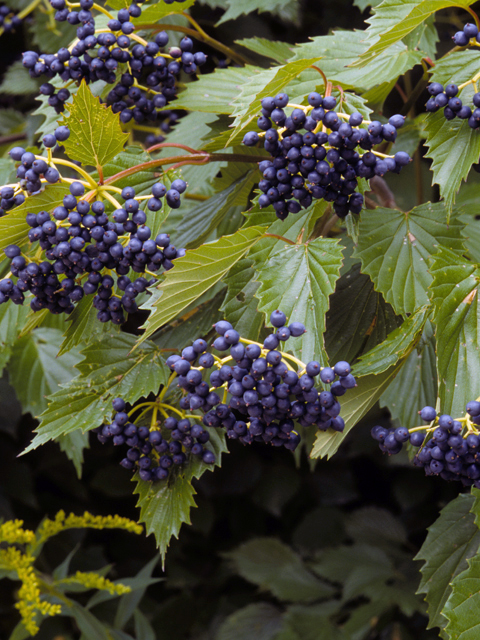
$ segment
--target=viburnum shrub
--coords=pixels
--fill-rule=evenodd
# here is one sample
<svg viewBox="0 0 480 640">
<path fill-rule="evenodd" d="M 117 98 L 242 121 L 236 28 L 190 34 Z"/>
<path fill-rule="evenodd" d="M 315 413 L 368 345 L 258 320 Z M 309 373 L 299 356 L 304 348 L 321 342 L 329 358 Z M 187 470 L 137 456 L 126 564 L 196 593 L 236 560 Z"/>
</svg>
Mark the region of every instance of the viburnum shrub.
<svg viewBox="0 0 480 640">
<path fill-rule="evenodd" d="M 385 456 L 400 454 L 429 475 L 456 482 L 462 493 L 446 505 L 416 557 L 424 561 L 419 592 L 426 595 L 430 627 L 438 627 L 442 638 L 474 640 L 480 623 L 480 316 L 478 294 L 480 279 L 479 167 L 480 159 L 480 23 L 473 0 L 353 1 L 352 6 L 372 10 L 363 30 L 335 31 L 293 45 L 252 35 L 227 47 L 190 14 L 196 0 L 44 0 L 0 5 L 0 33 L 19 32 L 23 23 L 43 19 L 46 29 L 8 70 L 2 89 L 36 94 L 39 105 L 20 134 L 3 127 L 0 198 L 0 363 L 25 410 L 39 420 L 26 453 L 55 440 L 81 474 L 84 451 L 93 439 L 121 451 L 119 472 L 132 475 L 141 521 L 154 536 L 163 560 L 171 539 L 190 518 L 195 479 L 228 463 L 228 446 L 285 448 L 299 459 L 332 458 L 357 425 L 378 402 L 390 412 L 391 421 L 367 427 Z M 307 568 L 285 544 L 266 538 L 231 554 L 241 576 L 311 613 L 312 601 L 325 600 L 323 615 L 335 638 L 369 638 L 376 612 L 341 608 L 356 596 L 395 606 L 398 594 L 390 581 L 378 591 L 357 591 L 345 565 L 336 572 L 323 556 Z M 24 556 L 15 546 L 29 541 L 6 536 L 1 577 L 13 571 L 22 581 L 20 607 L 27 633 L 36 633 L 43 618 L 59 614 L 66 605 L 33 567 L 34 555 L 28 544 Z M 298 595 L 246 568 L 247 556 L 259 563 L 273 550 L 314 596 Z M 249 2 L 198 0 L 198 4 L 226 9 L 223 21 L 257 10 L 285 17 L 298 3 L 273 0 Z M 292 608 L 278 616 L 278 638 L 300 640 L 308 635 L 293 635 Z M 405 617 L 425 610 L 413 594 L 399 605 Z M 86 638 L 91 632 L 76 608 L 74 616 Z M 342 558 L 365 542 L 352 536 Z M 234 637 L 229 617 L 218 638 Z M 104 577 L 79 582 L 102 589 Z M 108 634 L 109 622 L 87 620 Z M 35 576 L 35 591 L 28 595 L 28 575 Z M 24 531 L 18 520 L 4 530 Z M 426 171 L 433 188 L 424 188 Z"/>
</svg>

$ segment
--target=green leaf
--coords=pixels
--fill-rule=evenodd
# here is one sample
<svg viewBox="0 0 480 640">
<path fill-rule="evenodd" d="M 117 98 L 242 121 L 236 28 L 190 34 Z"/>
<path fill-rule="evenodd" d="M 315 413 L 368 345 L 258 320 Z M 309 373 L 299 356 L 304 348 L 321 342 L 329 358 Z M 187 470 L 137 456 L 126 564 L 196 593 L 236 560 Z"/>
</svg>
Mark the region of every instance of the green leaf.
<svg viewBox="0 0 480 640">
<path fill-rule="evenodd" d="M 426 121 L 427 138 L 425 143 L 428 148 L 426 156 L 432 159 L 433 183 L 439 184 L 441 196 L 445 199 L 446 204 L 450 209 L 455 201 L 455 196 L 462 182 L 466 179 L 472 164 L 477 163 L 480 155 L 480 136 L 475 135 L 475 131 L 468 126 L 468 122 L 457 118 L 449 122 L 443 117 L 443 112 L 433 114 L 428 114 Z"/>
<path fill-rule="evenodd" d="M 281 64 L 286 62 L 292 55 L 292 46 L 285 42 L 268 40 L 264 38 L 255 37 L 253 38 L 246 38 L 242 40 L 237 40 L 236 44 L 240 45 L 254 52 L 271 59 Z"/>
<path fill-rule="evenodd" d="M 227 0 L 228 9 L 215 26 L 218 26 L 226 21 L 234 19 L 242 15 L 248 14 L 254 11 L 263 12 L 271 12 L 282 9 L 289 6 L 292 2 L 292 0 L 245 0 L 239 4 L 236 0 Z M 293 0 L 295 3 L 297 0 Z"/>
<path fill-rule="evenodd" d="M 78 430 L 87 431 L 98 426 L 112 414 L 110 402 L 113 397 L 120 396 L 131 404 L 141 397 L 147 397 L 150 392 L 157 393 L 161 385 L 167 383 L 169 371 L 163 361 L 159 349 L 151 342 L 144 343 L 135 351 L 134 355 L 129 355 L 135 343 L 135 336 L 123 333 L 117 336 L 107 336 L 82 351 L 85 359 L 76 366 L 81 374 L 50 397 L 48 408 L 40 417 L 40 425 L 36 430 L 36 436 L 25 452 L 29 451 L 55 438 Z"/>
<path fill-rule="evenodd" d="M 227 618 L 218 630 L 214 640 L 275 640 L 283 625 L 281 611 L 269 603 L 254 603 L 236 611 Z"/>
<path fill-rule="evenodd" d="M 42 193 L 25 198 L 25 202 L 0 218 L 0 258 L 4 256 L 4 249 L 10 244 L 23 244 L 28 238 L 28 233 L 29 227 L 25 220 L 27 212 L 36 213 L 44 210 L 49 211 L 63 203 L 63 198 L 69 191 L 68 185 L 64 184 L 56 184 L 54 185 L 48 185 Z"/>
<path fill-rule="evenodd" d="M 256 310 L 258 302 L 255 296 L 259 284 L 255 279 L 255 274 L 252 261 L 248 258 L 244 258 L 232 267 L 225 278 L 225 282 L 227 285 L 227 291 L 221 309 L 224 313 L 226 318 L 235 326 L 237 331 L 244 337 L 251 340 L 258 340 L 260 332 L 264 325 L 264 316 Z"/>
<path fill-rule="evenodd" d="M 366 21 L 370 23 L 366 34 L 371 46 L 359 58 L 355 64 L 357 66 L 364 66 L 391 45 L 401 40 L 431 16 L 435 12 L 451 6 L 468 7 L 476 0 L 457 0 L 453 2 L 449 0 L 404 0 L 400 3 L 396 0 L 386 0 L 374 8 L 374 16 Z"/>
<path fill-rule="evenodd" d="M 38 91 L 38 85 L 36 81 L 30 77 L 28 71 L 19 60 L 10 65 L 5 73 L 1 84 L 0 85 L 0 92 L 9 95 L 29 95 Z"/>
<path fill-rule="evenodd" d="M 330 307 L 326 317 L 326 325 L 325 344 L 328 355 L 331 362 L 342 360 L 353 362 L 360 353 L 367 351 L 384 341 L 391 332 L 401 324 L 402 320 L 400 316 L 396 316 L 390 304 L 386 303 L 382 295 L 374 290 L 374 286 L 369 276 L 360 272 L 360 264 L 356 263 L 349 271 L 341 276 L 337 282 L 335 292 L 330 298 Z"/>
<path fill-rule="evenodd" d="M 158 557 L 157 555 L 141 569 L 134 580 L 139 586 L 135 588 L 128 584 L 132 588 L 131 592 L 121 596 L 118 606 L 115 618 L 114 626 L 121 629 L 125 627 L 132 615 L 137 613 L 140 602 L 144 596 L 148 586 L 161 580 L 162 579 L 152 579 L 152 573 L 158 563 Z"/>
<path fill-rule="evenodd" d="M 431 296 L 434 307 L 434 321 L 436 325 L 437 355 L 437 362 L 439 381 L 439 393 L 442 411 L 454 415 L 460 415 L 464 413 L 466 403 L 477 396 L 480 383 L 480 368 L 476 354 L 480 344 L 480 308 L 478 300 L 480 276 L 480 268 L 451 251 L 442 247 L 438 253 L 433 256 L 430 270 L 433 277 L 431 288 Z"/>
<path fill-rule="evenodd" d="M 19 339 L 13 347 L 11 363 L 9 367 L 9 378 L 25 413 L 29 412 L 35 417 L 47 409 L 47 402 L 46 397 L 56 392 L 60 385 L 66 384 L 78 373 L 74 367 L 81 358 L 78 352 L 72 351 L 60 357 L 56 357 L 62 337 L 58 329 L 38 328 L 30 334 Z"/>
<path fill-rule="evenodd" d="M 195 0 L 183 0 L 183 3 L 175 3 L 168 5 L 163 2 L 159 2 L 150 6 L 147 6 L 143 8 L 141 17 L 131 20 L 135 24 L 156 23 L 165 17 L 172 14 L 179 14 L 192 6 L 195 2 Z"/>
<path fill-rule="evenodd" d="M 70 137 L 63 143 L 66 153 L 73 159 L 78 161 L 87 166 L 101 167 L 116 156 L 123 148 L 129 134 L 123 133 L 120 125 L 119 114 L 114 114 L 112 110 L 100 102 L 92 93 L 86 83 L 83 80 L 71 103 L 67 107 L 69 115 L 63 117 L 62 123 L 70 128 Z"/>
<path fill-rule="evenodd" d="M 55 440 L 59 445 L 61 450 L 64 452 L 74 465 L 77 473 L 77 477 L 81 479 L 82 471 L 82 467 L 84 459 L 83 454 L 84 449 L 88 447 L 89 443 L 89 438 L 88 433 L 84 433 L 80 431 L 75 431 L 73 432 L 59 437 Z"/>
<path fill-rule="evenodd" d="M 224 555 L 234 563 L 236 572 L 247 580 L 254 583 L 264 590 L 269 590 L 277 599 L 295 602 L 309 602 L 330 596 L 335 593 L 335 589 L 329 585 L 317 579 L 306 567 L 298 555 L 289 547 L 275 538 L 256 538 L 245 543 L 233 551 Z"/>
<path fill-rule="evenodd" d="M 464 571 L 456 576 L 451 585 L 452 591 L 446 603 L 442 613 L 449 621 L 445 630 L 451 640 L 477 640 L 480 623 L 480 557 L 477 553 L 477 555 L 467 560 L 468 568 Z"/>
<path fill-rule="evenodd" d="M 427 260 L 441 245 L 458 252 L 463 252 L 462 223 L 454 218 L 447 225 L 445 207 L 440 203 L 428 203 L 414 208 L 408 213 L 390 209 L 379 208 L 363 213 L 360 218 L 359 239 L 354 255 L 362 261 L 362 271 L 371 277 L 377 290 L 381 292 L 397 313 L 403 316 L 428 303 L 427 289 L 432 280 L 427 267 Z"/>
<path fill-rule="evenodd" d="M 136 640 L 156 640 L 157 637 L 155 632 L 147 618 L 139 609 L 134 610 L 135 634 Z"/>
<path fill-rule="evenodd" d="M 429 623 L 428 628 L 437 627 L 444 628 L 447 622 L 442 612 L 444 606 L 452 591 L 450 584 L 455 577 L 467 568 L 467 560 L 476 554 L 480 543 L 480 532 L 474 521 L 474 516 L 471 512 L 474 501 L 474 496 L 467 494 L 461 494 L 453 500 L 440 512 L 440 516 L 433 525 L 429 528 L 427 537 L 415 559 L 425 561 L 421 570 L 422 578 L 419 586 L 418 593 L 425 594 L 425 599 L 428 604 Z"/>
<path fill-rule="evenodd" d="M 186 89 L 179 94 L 175 101 L 175 107 L 192 111 L 198 111 L 219 114 L 231 114 L 233 110 L 232 102 L 238 95 L 244 83 L 250 79 L 252 75 L 262 72 L 260 68 L 247 65 L 246 67 L 230 67 L 226 69 L 216 69 L 213 73 L 202 75 L 197 81 L 188 83 Z"/>
<path fill-rule="evenodd" d="M 2 304 L 0 307 L 0 372 L 4 368 L 10 357 L 11 353 L 11 349 L 24 325 L 29 310 L 26 306 L 11 304 Z"/>
<path fill-rule="evenodd" d="M 425 406 L 435 406 L 437 395 L 437 378 L 435 344 L 431 323 L 427 322 L 423 336 L 417 346 L 409 355 L 397 376 L 380 398 L 380 405 L 388 407 L 393 419 L 397 420 L 405 427 L 409 429 L 419 425 L 418 409 Z"/>
<path fill-rule="evenodd" d="M 255 295 L 259 301 L 258 309 L 268 316 L 276 309 L 281 309 L 291 321 L 301 319 L 309 329 L 301 338 L 294 340 L 292 347 L 294 354 L 305 361 L 316 359 L 323 363 L 327 363 L 323 340 L 323 334 L 325 330 L 325 315 L 329 307 L 329 296 L 333 293 L 342 263 L 342 247 L 336 239 L 318 238 L 304 245 L 293 245 L 284 243 L 282 247 L 270 257 L 263 267 L 258 270 L 257 278 L 261 283 Z"/>
<path fill-rule="evenodd" d="M 159 296 L 154 304 L 152 312 L 146 323 L 142 340 L 148 337 L 163 325 L 169 322 L 221 279 L 227 272 L 260 238 L 264 231 L 264 227 L 257 226 L 246 229 L 241 229 L 231 236 L 225 236 L 214 242 L 206 244 L 197 249 L 188 251 L 185 257 L 176 259 L 174 268 L 166 273 L 164 281 L 158 287 Z"/>
<path fill-rule="evenodd" d="M 215 469 L 210 465 L 205 464 L 198 458 L 193 458 L 185 468 L 179 468 L 164 481 L 153 483 L 140 480 L 137 473 L 133 479 L 136 483 L 134 494 L 139 494 L 137 505 L 140 509 L 139 522 L 145 523 L 147 535 L 154 534 L 157 546 L 162 557 L 164 565 L 166 552 L 172 537 L 178 538 L 179 531 L 183 523 L 190 524 L 190 509 L 197 506 L 193 497 L 196 493 L 192 483 L 193 478 L 198 478 L 206 471 Z M 225 435 L 214 429 L 208 429 L 210 434 L 209 447 L 215 453 L 216 461 L 215 466 L 221 466 L 221 454 L 228 451 L 225 444 Z"/>
<path fill-rule="evenodd" d="M 389 334 L 385 341 L 375 347 L 360 357 L 360 361 L 355 367 L 356 375 L 361 376 L 372 374 L 380 374 L 402 359 L 410 353 L 420 337 L 430 312 L 430 307 L 426 306 L 421 308 L 410 316 L 407 319 L 402 325 Z"/>
<path fill-rule="evenodd" d="M 329 80 L 339 83 L 344 87 L 364 91 L 376 86 L 394 81 L 400 76 L 420 62 L 424 54 L 420 51 L 409 50 L 404 43 L 399 42 L 394 44 L 371 60 L 368 64 L 361 68 L 349 66 L 366 50 L 365 33 L 361 31 L 345 31 L 337 30 L 330 35 L 311 38 L 311 42 L 303 43 L 294 48 L 294 59 L 311 57 L 314 55 L 321 56 L 320 66 Z"/>
<path fill-rule="evenodd" d="M 337 613 L 340 607 L 334 600 L 317 605 L 307 606 L 297 605 L 289 606 L 285 612 L 283 620 L 284 626 L 282 630 L 275 640 L 316 640 L 319 636 L 319 630 L 321 630 L 321 636 L 322 640 L 347 640 L 342 629 L 328 619 L 331 615 Z"/>
<path fill-rule="evenodd" d="M 62 599 L 62 614 L 69 614 L 74 618 L 81 632 L 90 640 L 112 640 L 112 637 L 104 624 L 89 611 L 74 600 L 67 600 L 67 603 Z"/>
<path fill-rule="evenodd" d="M 325 457 L 330 458 L 335 454 L 348 433 L 358 422 L 374 405 L 396 376 L 404 361 L 400 361 L 381 374 L 377 375 L 373 374 L 357 378 L 357 387 L 347 391 L 341 403 L 342 407 L 341 415 L 345 422 L 345 427 L 342 433 L 330 430 L 323 432 L 319 431 L 311 454 L 311 458 Z"/>
<path fill-rule="evenodd" d="M 248 171 L 225 189 L 191 209 L 187 215 L 183 215 L 181 222 L 176 228 L 175 237 L 175 242 L 178 247 L 195 248 L 202 244 L 227 215 L 232 215 L 234 207 L 240 207 L 244 209 L 248 203 L 248 198 L 253 186 L 258 179 L 258 171 Z"/>
</svg>

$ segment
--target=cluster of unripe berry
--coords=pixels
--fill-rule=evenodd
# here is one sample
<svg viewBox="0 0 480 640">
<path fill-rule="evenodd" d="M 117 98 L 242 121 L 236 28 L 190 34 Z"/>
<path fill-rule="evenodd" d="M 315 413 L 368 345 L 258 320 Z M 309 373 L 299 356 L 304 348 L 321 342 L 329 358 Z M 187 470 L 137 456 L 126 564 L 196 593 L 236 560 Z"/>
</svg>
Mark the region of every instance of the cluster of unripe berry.
<svg viewBox="0 0 480 640">
<path fill-rule="evenodd" d="M 289 102 L 288 94 L 283 93 L 261 100 L 262 114 L 256 123 L 263 133 L 248 132 L 242 142 L 248 146 L 256 146 L 263 136 L 263 146 L 272 156 L 270 160 L 262 161 L 259 166 L 264 178 L 258 185 L 263 194 L 259 199 L 260 208 L 273 205 L 279 219 L 285 219 L 289 213 L 297 213 L 315 200 L 323 199 L 332 203 L 337 216 L 344 218 L 350 212 L 358 214 L 363 207 L 363 196 L 357 191 L 359 178 L 370 178 L 392 172 L 397 173 L 412 160 L 406 152 L 398 152 L 392 157 L 373 151 L 375 146 L 384 142 L 395 142 L 398 128 L 403 125 L 405 118 L 400 115 L 393 115 L 385 125 L 378 121 L 367 122 L 368 128 L 360 128 L 364 120 L 362 115 L 357 112 L 343 118 L 343 114 L 335 112 L 336 98 L 312 92 L 308 97 L 308 107 L 295 106 L 289 115 L 285 112 Z M 357 148 L 367 151 L 361 156 Z"/>
</svg>

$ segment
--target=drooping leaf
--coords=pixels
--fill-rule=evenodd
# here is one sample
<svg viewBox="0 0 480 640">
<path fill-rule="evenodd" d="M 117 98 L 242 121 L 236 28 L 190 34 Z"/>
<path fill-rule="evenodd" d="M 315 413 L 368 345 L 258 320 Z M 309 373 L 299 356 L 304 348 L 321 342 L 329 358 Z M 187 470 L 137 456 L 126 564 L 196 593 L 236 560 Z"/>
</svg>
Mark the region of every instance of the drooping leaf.
<svg viewBox="0 0 480 640">
<path fill-rule="evenodd" d="M 39 194 L 33 195 L 27 198 L 23 204 L 13 209 L 7 214 L 0 218 L 0 258 L 4 256 L 4 249 L 10 244 L 22 244 L 26 241 L 29 228 L 25 220 L 27 212 L 38 213 L 43 210 L 50 211 L 63 202 L 63 198 L 69 191 L 68 185 L 62 184 L 55 184 L 46 186 L 44 191 Z"/>
<path fill-rule="evenodd" d="M 384 341 L 388 335 L 401 324 L 401 317 L 395 314 L 390 304 L 386 303 L 382 295 L 374 290 L 374 286 L 369 276 L 360 272 L 360 264 L 356 263 L 349 271 L 341 276 L 337 282 L 335 292 L 330 298 L 330 307 L 326 316 L 326 323 L 325 346 L 331 362 L 342 360 L 353 362 L 359 354 L 367 351 Z"/>
<path fill-rule="evenodd" d="M 453 500 L 440 512 L 440 516 L 428 530 L 427 537 L 415 559 L 425 561 L 421 569 L 422 577 L 417 593 L 426 594 L 425 599 L 428 604 L 429 623 L 428 628 L 436 627 L 445 628 L 447 621 L 442 612 L 444 606 L 452 591 L 450 584 L 455 577 L 467 568 L 467 560 L 476 554 L 480 543 L 480 532 L 474 521 L 474 516 L 471 512 L 474 501 L 474 496 L 467 494 L 461 494 Z"/>
<path fill-rule="evenodd" d="M 76 366 L 81 374 L 50 397 L 48 409 L 40 416 L 40 425 L 36 430 L 36 435 L 26 452 L 36 448 L 48 441 L 79 429 L 87 431 L 100 425 L 111 413 L 111 398 L 118 396 L 124 398 L 126 402 L 132 403 L 141 397 L 145 397 L 151 392 L 157 393 L 161 385 L 167 383 L 169 371 L 164 363 L 159 349 L 152 342 L 147 342 L 137 349 L 133 355 L 129 355 L 135 343 L 135 337 L 125 333 L 116 336 L 106 336 L 99 342 L 92 344 L 81 352 L 86 358 Z"/>
<path fill-rule="evenodd" d="M 410 316 L 405 321 L 402 325 L 389 334 L 385 341 L 375 347 L 371 350 L 360 357 L 360 361 L 355 367 L 355 371 L 357 375 L 362 376 L 382 373 L 410 353 L 421 335 L 430 311 L 430 307 L 426 306 L 421 308 Z"/>
<path fill-rule="evenodd" d="M 164 562 L 167 549 L 173 535 L 176 539 L 183 523 L 190 524 L 190 509 L 196 506 L 194 498 L 196 492 L 192 484 L 192 480 L 201 476 L 206 470 L 213 470 L 212 465 L 207 465 L 198 458 L 193 458 L 185 468 L 179 468 L 177 472 L 171 474 L 167 480 L 154 483 L 146 482 L 139 479 L 137 474 L 133 477 L 137 484 L 133 492 L 139 495 L 137 505 L 140 509 L 139 521 L 145 523 L 147 535 L 154 533 L 157 546 Z M 208 448 L 214 452 L 216 459 L 215 466 L 221 466 L 221 454 L 227 452 L 224 434 L 209 428 L 210 438 Z"/>
<path fill-rule="evenodd" d="M 89 439 L 88 433 L 84 433 L 80 431 L 73 431 L 73 432 L 57 438 L 56 441 L 59 445 L 61 450 L 64 452 L 74 465 L 77 473 L 77 477 L 80 478 L 82 473 L 82 467 L 84 458 L 83 453 L 84 449 L 88 447 Z"/>
<path fill-rule="evenodd" d="M 63 144 L 68 155 L 73 159 L 78 161 L 87 166 L 101 167 L 116 156 L 123 148 L 128 136 L 121 130 L 119 116 L 93 95 L 86 83 L 83 81 L 68 107 L 69 116 L 65 115 L 61 122 L 70 129 L 70 136 Z"/>
<path fill-rule="evenodd" d="M 234 264 L 254 246 L 263 233 L 264 227 L 257 226 L 246 229 L 241 229 L 232 235 L 223 237 L 216 241 L 187 252 L 186 256 L 176 260 L 174 268 L 166 273 L 164 281 L 158 286 L 158 296 L 153 306 L 153 311 L 147 321 L 142 340 L 148 337 L 162 326 L 174 318 L 184 309 L 220 280 Z"/>
<path fill-rule="evenodd" d="M 60 386 L 69 382 L 78 372 L 74 367 L 80 361 L 81 357 L 77 351 L 73 350 L 58 358 L 57 355 L 62 338 L 60 330 L 47 328 L 39 328 L 28 335 L 19 339 L 14 345 L 12 353 L 13 357 L 9 367 L 9 378 L 25 413 L 30 412 L 35 418 L 47 409 L 46 397 L 56 392 Z"/>
<path fill-rule="evenodd" d="M 453 216 L 448 226 L 444 204 L 426 204 L 416 207 L 408 213 L 390 209 L 377 208 L 360 216 L 359 239 L 354 255 L 362 261 L 362 271 L 370 276 L 377 290 L 381 292 L 398 314 L 405 316 L 428 302 L 427 289 L 432 280 L 428 270 L 427 260 L 441 245 L 458 252 L 463 252 L 462 224 Z"/>
<path fill-rule="evenodd" d="M 306 361 L 315 359 L 325 364 L 327 361 L 323 341 L 323 334 L 325 330 L 325 315 L 329 305 L 329 296 L 333 293 L 342 263 L 342 247 L 337 240 L 326 238 L 318 238 L 305 245 L 284 244 L 282 248 L 271 256 L 266 264 L 259 269 L 257 277 L 261 284 L 255 295 L 259 301 L 258 309 L 268 316 L 276 309 L 281 309 L 291 321 L 300 319 L 310 329 L 300 338 L 294 339 L 291 347 L 295 355 Z"/>
<path fill-rule="evenodd" d="M 434 307 L 434 321 L 436 325 L 437 359 L 439 382 L 439 393 L 442 411 L 456 416 L 464 413 L 466 403 L 477 397 L 480 383 L 480 367 L 476 354 L 480 341 L 480 307 L 478 299 L 478 285 L 480 281 L 480 269 L 460 256 L 443 247 L 433 256 L 430 269 L 433 279 L 431 287 L 431 297 Z"/>
<path fill-rule="evenodd" d="M 330 458 L 335 454 L 348 433 L 373 406 L 388 387 L 397 374 L 403 364 L 402 360 L 379 375 L 371 374 L 367 376 L 356 378 L 357 387 L 348 391 L 341 399 L 341 415 L 345 422 L 345 427 L 342 433 L 336 432 L 330 429 L 326 431 L 319 431 L 311 454 L 311 458 L 325 457 Z"/>
<path fill-rule="evenodd" d="M 306 567 L 298 555 L 289 547 L 275 538 L 254 538 L 226 555 L 234 564 L 236 571 L 247 580 L 270 592 L 279 599 L 295 602 L 309 602 L 330 596 L 336 591 L 333 587 L 317 579 Z"/>
<path fill-rule="evenodd" d="M 393 418 L 399 421 L 401 425 L 409 429 L 419 425 L 418 410 L 426 406 L 435 406 L 437 395 L 437 378 L 435 344 L 431 323 L 427 322 L 424 333 L 416 347 L 409 355 L 397 376 L 380 398 L 380 406 L 387 406 Z"/>
</svg>

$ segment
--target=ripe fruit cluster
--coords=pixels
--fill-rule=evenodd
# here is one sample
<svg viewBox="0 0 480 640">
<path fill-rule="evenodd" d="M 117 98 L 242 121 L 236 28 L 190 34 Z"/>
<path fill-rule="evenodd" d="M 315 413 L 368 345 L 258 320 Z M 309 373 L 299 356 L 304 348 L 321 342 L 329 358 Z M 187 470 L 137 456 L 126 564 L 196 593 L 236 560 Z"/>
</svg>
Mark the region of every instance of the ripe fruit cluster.
<svg viewBox="0 0 480 640">
<path fill-rule="evenodd" d="M 480 489 L 480 436 L 476 425 L 480 425 L 480 402 L 477 400 L 469 402 L 466 406 L 466 417 L 459 419 L 455 419 L 445 414 L 439 416 L 433 407 L 426 406 L 419 412 L 421 419 L 431 424 L 427 427 L 414 429 L 410 431 L 402 427 L 388 430 L 380 426 L 375 426 L 371 431 L 372 437 L 379 442 L 379 446 L 382 451 L 391 455 L 399 453 L 404 443 L 408 442 L 415 447 L 420 447 L 413 461 L 415 465 L 423 467 L 426 475 L 437 475 L 448 481 L 461 481 L 464 486 L 474 486 Z"/>
<path fill-rule="evenodd" d="M 459 87 L 454 84 L 450 84 L 445 87 L 437 82 L 433 82 L 428 87 L 428 91 L 431 95 L 426 104 L 426 110 L 433 113 L 443 108 L 444 117 L 448 120 L 452 120 L 457 117 L 468 121 L 468 125 L 473 129 L 480 128 L 480 93 L 474 93 L 472 101 L 472 107 L 463 104 L 461 99 L 457 97 L 459 92 Z"/>
<path fill-rule="evenodd" d="M 94 5 L 93 0 L 80 0 L 80 11 L 73 10 L 67 0 L 50 0 L 57 21 L 77 25 L 77 41 L 71 50 L 62 47 L 56 54 L 38 54 L 32 50 L 23 53 L 23 63 L 32 77 L 37 78 L 43 75 L 52 78 L 59 76 L 66 84 L 73 80 L 78 84 L 83 80 L 88 83 L 100 80 L 115 86 L 107 96 L 106 101 L 125 124 L 132 119 L 136 122 L 153 121 L 163 118 L 160 111 L 177 93 L 176 81 L 181 71 L 194 75 L 198 67 L 206 62 L 206 55 L 202 52 L 193 53 L 193 41 L 185 36 L 177 47 L 171 47 L 168 54 L 163 51 L 169 41 L 168 34 L 164 31 L 157 33 L 153 41 L 147 42 L 134 35 L 135 27 L 130 19 L 140 17 L 143 9 L 135 3 L 118 11 L 117 17 L 108 21 L 107 30 L 97 29 L 93 12 Z M 64 103 L 70 94 L 65 87 L 57 91 L 54 85 L 47 82 L 41 86 L 41 93 L 48 96 L 48 103 L 60 114 L 64 109 Z"/>
<path fill-rule="evenodd" d="M 154 420 L 151 427 L 140 427 L 129 424 L 123 401 L 119 399 L 114 400 L 114 408 L 118 413 L 111 424 L 96 429 L 100 442 L 107 442 L 111 437 L 115 445 L 126 444 L 131 447 L 121 465 L 129 469 L 139 468 L 140 477 L 145 480 L 159 480 L 167 478 L 169 467 L 186 463 L 190 454 L 200 457 L 207 465 L 215 462 L 214 453 L 204 447 L 210 437 L 207 428 L 224 428 L 230 439 L 238 440 L 244 445 L 259 442 L 295 451 L 300 441 L 300 435 L 295 429 L 295 422 L 304 427 L 314 426 L 323 432 L 330 428 L 341 433 L 346 425 L 341 417 L 339 398 L 356 385 L 350 366 L 346 361 L 337 362 L 334 367 L 323 367 L 314 360 L 306 365 L 291 355 L 277 349 L 291 337 L 297 337 L 305 333 L 304 324 L 293 322 L 287 326 L 285 313 L 277 310 L 271 314 L 271 323 L 276 330 L 265 338 L 263 345 L 242 338 L 229 322 L 219 321 L 214 326 L 217 336 L 211 346 L 213 351 L 230 353 L 221 359 L 208 351 L 209 345 L 204 339 L 197 339 L 179 355 L 171 355 L 166 362 L 172 373 L 169 383 L 155 402 L 140 404 L 150 406 L 152 412 L 162 411 L 163 423 Z M 175 386 L 184 392 L 177 408 L 165 404 L 164 398 Z M 194 419 L 203 422 L 204 426 L 191 423 Z M 317 376 L 321 383 L 321 388 L 315 388 Z M 139 462 L 146 457 L 150 457 L 150 461 Z M 207 379 L 206 372 L 214 368 Z"/>
<path fill-rule="evenodd" d="M 185 254 L 185 250 L 171 246 L 168 234 L 159 234 L 155 239 L 151 239 L 151 230 L 146 224 L 147 217 L 135 195 L 135 191 L 131 186 L 122 189 L 123 207 L 114 211 L 110 220 L 101 201 L 90 202 L 82 198 L 86 188 L 79 182 L 71 182 L 70 193 L 63 198 L 63 204 L 55 208 L 52 215 L 46 211 L 26 214 L 26 221 L 30 228 L 28 238 L 31 243 L 38 242 L 45 255 L 45 260 L 27 260 L 17 245 L 10 245 L 5 250 L 6 256 L 11 259 L 11 274 L 17 281 L 9 277 L 0 281 L 0 304 L 10 300 L 16 304 L 23 304 L 25 291 L 34 294 L 29 304 L 34 312 L 45 308 L 55 314 L 70 313 L 85 294 L 96 294 L 93 303 L 98 312 L 97 317 L 102 322 L 111 321 L 115 324 L 122 324 L 126 319 L 124 312 L 131 313 L 137 311 L 136 296 L 144 291 L 151 282 L 142 277 L 132 280 L 127 275 L 132 270 L 136 273 L 153 272 L 172 268 L 174 259 Z M 160 210 L 164 195 L 170 206 L 180 206 L 180 193 L 186 189 L 186 182 L 176 179 L 168 191 L 161 182 L 152 186 L 152 197 L 146 204 L 151 211 Z M 115 272 L 117 289 L 124 294 L 120 297 L 114 291 L 115 279 L 104 271 Z M 20 150 L 11 155 L 17 157 L 22 152 L 22 158 L 29 154 Z"/>
<path fill-rule="evenodd" d="M 472 23 L 467 23 L 461 31 L 456 32 L 452 38 L 455 44 L 456 45 L 461 47 L 463 46 L 467 46 L 472 38 L 475 38 L 476 43 L 480 43 L 479 31 L 477 26 Z"/>
<path fill-rule="evenodd" d="M 105 425 L 93 430 L 102 444 L 112 441 L 115 446 L 126 445 L 128 449 L 125 458 L 120 462 L 121 466 L 129 470 L 138 470 L 140 479 L 146 481 L 166 480 L 172 467 L 183 465 L 187 462 L 189 453 L 199 458 L 206 464 L 212 464 L 216 461 L 214 453 L 203 446 L 209 441 L 209 433 L 200 425 L 196 424 L 192 426 L 192 422 L 187 419 L 178 420 L 174 418 L 167 418 L 162 425 L 163 430 L 157 427 L 137 426 L 129 420 L 129 416 L 126 412 L 126 405 L 123 399 L 117 398 L 112 402 L 115 413 L 111 424 Z"/>
<path fill-rule="evenodd" d="M 255 146 L 264 136 L 264 147 L 272 156 L 270 160 L 262 161 L 259 166 L 264 178 L 258 185 L 263 194 L 259 199 L 260 208 L 273 205 L 279 219 L 285 219 L 289 213 L 297 213 L 311 204 L 313 200 L 323 199 L 332 203 L 337 216 L 344 218 L 350 212 L 358 214 L 363 207 L 363 196 L 357 191 L 359 178 L 369 179 L 377 175 L 382 176 L 390 171 L 397 173 L 412 160 L 406 152 L 397 152 L 394 157 L 385 156 L 373 150 L 375 146 L 383 142 L 395 142 L 397 131 L 404 123 L 404 116 L 398 115 L 392 116 L 386 124 L 376 121 L 366 122 L 369 128 L 359 128 L 365 120 L 359 112 L 348 115 L 335 112 L 336 98 L 312 92 L 308 97 L 309 107 L 295 107 L 288 116 L 285 110 L 289 101 L 288 94 L 282 93 L 262 100 L 262 114 L 256 123 L 263 133 L 248 132 L 242 141 L 246 146 Z M 357 148 L 366 152 L 361 156 Z"/>
</svg>

